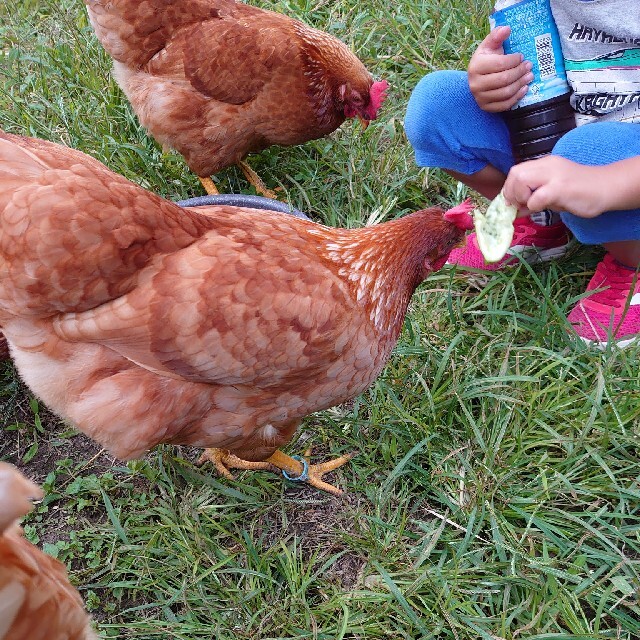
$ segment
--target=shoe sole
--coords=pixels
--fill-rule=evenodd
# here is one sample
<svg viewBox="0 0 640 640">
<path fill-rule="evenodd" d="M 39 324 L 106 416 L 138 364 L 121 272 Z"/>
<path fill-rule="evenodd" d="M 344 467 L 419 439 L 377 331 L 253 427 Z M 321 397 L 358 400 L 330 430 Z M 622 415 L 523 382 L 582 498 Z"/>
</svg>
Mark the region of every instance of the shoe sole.
<svg viewBox="0 0 640 640">
<path fill-rule="evenodd" d="M 619 349 L 625 348 L 633 343 L 637 341 L 640 336 L 635 336 L 631 338 L 627 339 L 617 340 L 607 342 L 599 341 L 592 340 L 581 336 L 577 336 L 589 347 L 594 347 L 602 351 L 606 350 L 609 344 L 613 344 Z"/>
<path fill-rule="evenodd" d="M 563 257 L 567 253 L 570 243 L 561 246 L 544 249 L 525 245 L 517 245 L 510 247 L 508 255 L 518 256 L 530 264 L 537 264 L 546 262 Z"/>
</svg>

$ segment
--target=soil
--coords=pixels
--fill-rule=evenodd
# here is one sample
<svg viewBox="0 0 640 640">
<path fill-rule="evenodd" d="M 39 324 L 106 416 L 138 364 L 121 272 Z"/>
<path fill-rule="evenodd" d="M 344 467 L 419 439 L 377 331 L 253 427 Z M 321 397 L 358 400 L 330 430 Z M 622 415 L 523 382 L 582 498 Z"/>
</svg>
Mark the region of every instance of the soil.
<svg viewBox="0 0 640 640">
<path fill-rule="evenodd" d="M 0 460 L 12 463 L 36 483 L 42 484 L 50 472 L 54 470 L 56 461 L 65 458 L 87 462 L 84 472 L 99 475 L 113 466 L 116 460 L 83 434 L 75 432 L 73 437 L 68 437 L 69 427 L 40 403 L 38 410 L 42 430 L 46 437 L 35 432 L 34 421 L 34 413 L 30 406 L 30 394 L 10 366 L 4 365 L 8 369 L 5 379 L 9 377 L 8 392 L 4 397 L 0 397 L 0 418 L 2 422 L 2 437 L 0 441 Z M 24 461 L 29 450 L 36 440 L 38 444 L 37 452 L 28 462 Z"/>
</svg>

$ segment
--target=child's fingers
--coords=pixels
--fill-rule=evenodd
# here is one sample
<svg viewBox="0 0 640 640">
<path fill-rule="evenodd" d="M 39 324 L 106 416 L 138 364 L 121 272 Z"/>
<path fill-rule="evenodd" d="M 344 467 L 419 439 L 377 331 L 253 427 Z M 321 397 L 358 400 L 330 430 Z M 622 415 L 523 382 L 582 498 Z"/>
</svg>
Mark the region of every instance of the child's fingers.
<svg viewBox="0 0 640 640">
<path fill-rule="evenodd" d="M 523 182 L 518 182 L 513 180 L 509 181 L 507 179 L 503 188 L 503 193 L 506 201 L 520 208 L 525 207 L 529 208 L 528 204 L 532 194 L 532 190 Z"/>
<path fill-rule="evenodd" d="M 517 53 L 506 55 L 474 55 L 470 65 L 474 72 L 481 75 L 498 73 L 519 68 L 524 62 L 523 54 Z"/>
<path fill-rule="evenodd" d="M 545 209 L 555 209 L 554 204 L 555 198 L 553 188 L 548 185 L 543 185 L 533 191 L 533 192 L 526 202 L 526 206 L 530 211 L 535 212 L 541 211 Z"/>
<path fill-rule="evenodd" d="M 520 94 L 524 92 L 526 88 L 521 85 L 522 84 L 518 82 L 503 88 L 490 91 L 486 91 L 482 93 L 482 98 L 487 104 L 498 105 L 510 103 L 517 98 Z"/>
<path fill-rule="evenodd" d="M 503 26 L 493 29 L 478 46 L 477 50 L 486 53 L 503 53 L 503 44 L 510 34 L 512 30 L 507 26 Z"/>
<path fill-rule="evenodd" d="M 526 85 L 513 94 L 508 96 L 501 100 L 497 100 L 493 98 L 483 102 L 483 110 L 496 113 L 502 113 L 503 111 L 507 111 L 520 100 L 526 96 L 529 89 Z"/>
<path fill-rule="evenodd" d="M 506 201 L 521 208 L 525 206 L 530 209 L 529 203 L 533 195 L 539 188 L 543 188 L 545 181 L 544 177 L 537 173 L 537 161 L 533 160 L 512 167 L 508 174 L 503 187 L 503 193 Z M 533 204 L 538 203 L 534 199 Z"/>
<path fill-rule="evenodd" d="M 515 93 L 522 85 L 529 84 L 533 79 L 533 75 L 530 71 L 530 63 L 524 62 L 517 67 L 506 71 L 479 76 L 474 78 L 475 82 L 481 86 L 483 91 L 504 90 L 511 90 L 511 94 Z"/>
<path fill-rule="evenodd" d="M 521 82 L 517 82 L 508 87 L 492 91 L 478 93 L 476 99 L 483 110 L 490 112 L 500 112 L 507 111 L 526 95 L 528 89 L 527 85 L 521 86 Z"/>
</svg>

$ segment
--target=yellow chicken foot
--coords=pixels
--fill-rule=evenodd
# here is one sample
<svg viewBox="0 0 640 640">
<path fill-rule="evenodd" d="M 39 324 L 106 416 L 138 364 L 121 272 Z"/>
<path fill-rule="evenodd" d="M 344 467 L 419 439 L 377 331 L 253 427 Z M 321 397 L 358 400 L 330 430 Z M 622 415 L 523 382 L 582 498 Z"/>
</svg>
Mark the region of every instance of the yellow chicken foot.
<svg viewBox="0 0 640 640">
<path fill-rule="evenodd" d="M 208 195 L 219 195 L 219 191 L 210 177 L 198 177 L 205 190 Z"/>
<path fill-rule="evenodd" d="M 244 161 L 240 161 L 236 164 L 241 170 L 251 185 L 255 188 L 256 192 L 265 197 L 273 199 L 277 199 L 277 194 L 266 186 L 262 180 L 254 170 Z"/>
<path fill-rule="evenodd" d="M 320 464 L 309 464 L 307 457 L 310 453 L 308 451 L 304 459 L 298 456 L 292 457 L 277 449 L 272 456 L 265 461 L 281 470 L 285 478 L 295 481 L 306 482 L 316 488 L 327 492 L 337 496 L 341 496 L 343 491 L 332 485 L 323 481 L 322 478 L 325 474 L 343 465 L 354 457 L 355 453 L 350 453 Z"/>
<path fill-rule="evenodd" d="M 288 456 L 288 455 L 277 449 L 268 460 L 256 462 L 243 460 L 223 449 L 210 448 L 205 450 L 196 464 L 202 464 L 207 461 L 213 462 L 219 474 L 229 479 L 234 479 L 229 469 L 233 468 L 248 470 L 267 470 L 274 471 L 281 470 L 285 478 L 294 481 L 304 481 L 316 488 L 338 496 L 342 495 L 343 491 L 332 485 L 323 481 L 322 477 L 327 473 L 343 465 L 355 456 L 354 452 L 323 463 L 311 465 L 306 458 Z"/>
<path fill-rule="evenodd" d="M 235 479 L 229 469 L 234 468 L 248 470 L 268 470 L 277 472 L 276 468 L 266 461 L 260 461 L 256 462 L 244 460 L 230 453 L 227 449 L 209 448 L 204 450 L 200 458 L 198 459 L 197 464 L 200 465 L 208 461 L 212 462 L 220 475 L 229 479 Z"/>
</svg>

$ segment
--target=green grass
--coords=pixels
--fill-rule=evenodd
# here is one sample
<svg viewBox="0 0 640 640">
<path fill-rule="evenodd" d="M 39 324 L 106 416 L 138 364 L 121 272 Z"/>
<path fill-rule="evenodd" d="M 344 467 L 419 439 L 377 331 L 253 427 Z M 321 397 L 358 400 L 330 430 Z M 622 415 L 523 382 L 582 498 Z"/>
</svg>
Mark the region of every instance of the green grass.
<svg viewBox="0 0 640 640">
<path fill-rule="evenodd" d="M 233 483 L 192 464 L 197 451 L 162 445 L 143 460 L 123 465 L 50 415 L 22 386 L 10 364 L 4 365 L 0 382 L 0 414 L 3 424 L 0 458 L 15 462 L 44 485 L 48 495 L 25 524 L 28 537 L 67 563 L 103 638 L 249 639 L 288 638 L 369 640 L 378 639 L 636 639 L 640 637 L 640 437 L 639 348 L 591 352 L 567 332 L 566 313 L 582 294 L 600 253 L 582 247 L 560 262 L 544 268 L 523 267 L 487 278 L 441 273 L 432 277 L 415 296 L 400 342 L 389 365 L 371 389 L 352 403 L 309 417 L 288 450 L 299 452 L 312 443 L 318 456 L 358 450 L 360 454 L 334 477 L 348 494 L 339 500 L 268 474 L 240 474 Z M 327 139 L 291 149 L 270 149 L 250 161 L 271 187 L 281 185 L 292 203 L 326 224 L 356 226 L 371 218 L 388 219 L 428 204 L 453 204 L 467 194 L 439 171 L 418 172 L 403 134 L 402 117 L 412 86 L 430 69 L 464 66 L 486 29 L 487 2 L 448 3 L 443 1 L 267 0 L 255 3 L 292 14 L 341 37 L 354 48 L 376 76 L 389 79 L 392 94 L 379 119 L 364 133 L 351 122 Z M 82 149 L 132 180 L 173 200 L 202 194 L 199 184 L 177 155 L 163 152 L 142 130 L 109 74 L 110 62 L 96 42 L 79 0 L 5 1 L 0 7 L 0 126 L 9 132 L 40 137 Z M 225 192 L 246 189 L 243 178 L 232 168 L 220 175 Z"/>
</svg>

